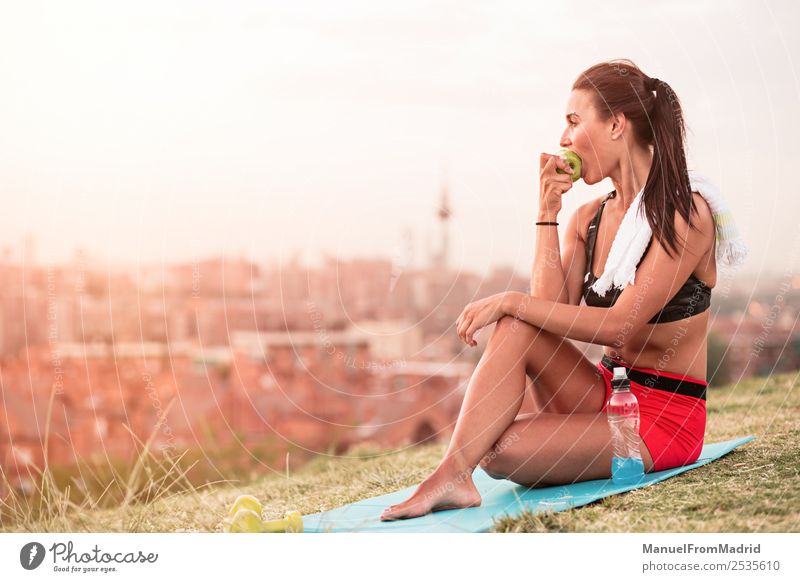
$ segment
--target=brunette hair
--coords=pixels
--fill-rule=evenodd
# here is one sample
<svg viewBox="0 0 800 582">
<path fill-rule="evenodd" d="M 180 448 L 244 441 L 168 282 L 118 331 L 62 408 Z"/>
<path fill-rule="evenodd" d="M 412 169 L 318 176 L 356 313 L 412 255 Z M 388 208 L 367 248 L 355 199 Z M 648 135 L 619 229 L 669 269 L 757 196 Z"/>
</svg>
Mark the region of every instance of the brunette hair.
<svg viewBox="0 0 800 582">
<path fill-rule="evenodd" d="M 653 146 L 653 161 L 642 195 L 647 220 L 655 237 L 672 258 L 671 249 L 677 252 L 674 218 L 676 209 L 692 228 L 698 228 L 690 222 L 690 212 L 697 209 L 692 196 L 685 153 L 685 127 L 682 107 L 676 94 L 666 82 L 648 77 L 629 59 L 617 59 L 597 64 L 584 71 L 573 84 L 572 89 L 588 91 L 593 97 L 593 103 L 601 120 L 606 121 L 614 114 L 623 113 L 632 126 L 634 138 L 643 147 Z"/>
</svg>

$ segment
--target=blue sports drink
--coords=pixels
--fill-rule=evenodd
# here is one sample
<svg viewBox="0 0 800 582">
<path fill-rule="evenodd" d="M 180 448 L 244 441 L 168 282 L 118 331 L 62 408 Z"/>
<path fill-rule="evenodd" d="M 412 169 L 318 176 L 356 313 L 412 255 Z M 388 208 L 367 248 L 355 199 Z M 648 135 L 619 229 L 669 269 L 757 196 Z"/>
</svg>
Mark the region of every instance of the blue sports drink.
<svg viewBox="0 0 800 582">
<path fill-rule="evenodd" d="M 639 409 L 638 402 L 635 396 L 630 390 L 630 383 L 624 367 L 615 367 L 612 382 L 612 393 L 607 408 L 607 416 L 612 437 L 613 456 L 612 463 L 612 479 L 615 484 L 631 484 L 640 481 L 644 476 L 644 467 L 639 447 Z"/>
</svg>

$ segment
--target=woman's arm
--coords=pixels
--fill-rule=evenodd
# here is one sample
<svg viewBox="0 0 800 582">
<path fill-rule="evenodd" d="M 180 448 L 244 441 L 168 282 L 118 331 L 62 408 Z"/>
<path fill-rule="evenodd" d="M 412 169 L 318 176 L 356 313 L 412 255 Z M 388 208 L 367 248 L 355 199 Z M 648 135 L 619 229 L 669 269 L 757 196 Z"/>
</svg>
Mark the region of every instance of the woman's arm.
<svg viewBox="0 0 800 582">
<path fill-rule="evenodd" d="M 535 255 L 531 275 L 531 295 L 536 298 L 555 301 L 561 303 L 569 303 L 569 295 L 566 283 L 566 277 L 562 267 L 560 245 L 557 226 L 551 225 L 536 225 L 536 240 Z M 555 221 L 554 217 L 548 217 L 540 212 L 538 221 Z"/>
<path fill-rule="evenodd" d="M 466 306 L 456 322 L 456 331 L 461 340 L 471 346 L 477 345 L 473 337 L 476 332 L 508 315 L 521 319 L 533 325 L 564 337 L 602 345 L 617 345 L 610 343 L 616 340 L 617 318 L 619 310 L 573 305 L 535 298 L 524 293 L 514 292 L 502 292 L 471 303 Z"/>
<path fill-rule="evenodd" d="M 537 298 L 575 305 L 580 304 L 582 297 L 581 293 L 586 267 L 585 243 L 579 232 L 580 218 L 582 206 L 571 216 L 566 228 L 563 251 L 558 258 L 558 238 L 555 233 L 545 235 L 539 234 L 539 242 L 543 236 L 550 236 L 555 239 L 553 250 L 545 251 L 543 257 L 538 256 L 538 251 L 543 243 L 537 242 L 537 257 L 532 274 L 531 295 Z M 544 230 L 557 228 L 550 226 L 538 226 L 537 228 Z"/>
<path fill-rule="evenodd" d="M 619 323 L 615 318 L 617 312 L 613 309 L 580 305 L 571 305 L 540 299 L 517 292 L 507 292 L 502 310 L 505 315 L 509 315 L 560 336 L 584 342 L 608 346 L 613 346 L 618 334 Z"/>
<path fill-rule="evenodd" d="M 563 269 L 558 230 L 557 225 L 534 225 L 536 233 L 535 255 L 531 271 L 530 294 L 534 297 L 564 303 L 570 303 L 569 291 L 566 284 L 567 278 Z M 561 206 L 561 196 L 572 187 L 572 180 L 566 175 L 556 173 L 556 168 L 571 169 L 560 157 L 543 153 L 540 157 L 540 187 L 538 221 L 556 222 Z M 569 228 L 575 229 L 574 221 L 570 220 Z"/>
</svg>

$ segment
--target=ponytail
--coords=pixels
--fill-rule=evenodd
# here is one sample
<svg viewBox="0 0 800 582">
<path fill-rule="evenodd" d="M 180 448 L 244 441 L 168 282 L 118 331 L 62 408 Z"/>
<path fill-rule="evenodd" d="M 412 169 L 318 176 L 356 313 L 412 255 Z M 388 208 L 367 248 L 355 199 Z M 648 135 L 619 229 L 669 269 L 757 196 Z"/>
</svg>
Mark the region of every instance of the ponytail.
<svg viewBox="0 0 800 582">
<path fill-rule="evenodd" d="M 663 244 L 668 255 L 672 257 L 671 251 L 677 251 L 674 217 L 676 212 L 693 227 L 690 220 L 690 211 L 697 211 L 692 195 L 685 153 L 685 126 L 682 108 L 678 97 L 667 83 L 658 79 L 646 78 L 645 85 L 652 85 L 655 96 L 652 116 L 653 130 L 653 163 L 642 196 L 643 205 L 646 210 L 646 217 L 655 237 Z"/>
</svg>

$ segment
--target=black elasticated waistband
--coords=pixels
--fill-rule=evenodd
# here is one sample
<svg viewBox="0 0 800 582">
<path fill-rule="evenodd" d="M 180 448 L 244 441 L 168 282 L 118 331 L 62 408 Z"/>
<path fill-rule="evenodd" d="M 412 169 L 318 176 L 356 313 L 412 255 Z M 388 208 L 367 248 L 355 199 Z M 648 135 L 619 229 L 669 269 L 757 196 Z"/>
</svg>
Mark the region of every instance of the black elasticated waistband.
<svg viewBox="0 0 800 582">
<path fill-rule="evenodd" d="M 707 385 L 687 380 L 682 380 L 658 375 L 627 367 L 615 361 L 605 354 L 600 363 L 607 369 L 613 373 L 613 367 L 625 367 L 628 379 L 637 384 L 650 388 L 657 389 L 706 400 Z"/>
</svg>

